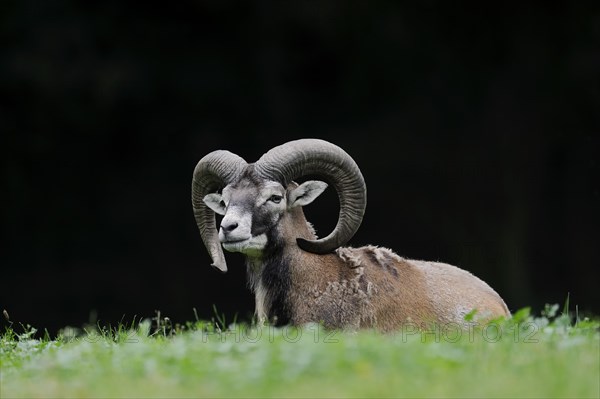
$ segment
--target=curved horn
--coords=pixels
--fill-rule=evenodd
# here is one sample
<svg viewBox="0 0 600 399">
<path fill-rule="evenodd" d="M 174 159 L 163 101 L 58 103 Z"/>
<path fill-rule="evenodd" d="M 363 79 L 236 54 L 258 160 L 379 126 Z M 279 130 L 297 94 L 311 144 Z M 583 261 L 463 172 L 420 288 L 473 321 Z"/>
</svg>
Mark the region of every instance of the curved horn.
<svg viewBox="0 0 600 399">
<path fill-rule="evenodd" d="M 255 164 L 255 170 L 260 176 L 281 182 L 286 186 L 293 180 L 308 174 L 316 175 L 333 185 L 338 193 L 340 208 L 338 221 L 333 231 L 327 236 L 321 239 L 313 240 L 305 240 L 297 237 L 297 244 L 306 251 L 319 254 L 328 253 L 347 243 L 357 231 L 362 221 L 366 206 L 366 186 L 361 172 L 354 160 L 343 150 L 339 147 L 326 141 L 317 139 L 302 139 L 289 142 L 274 148 L 263 155 Z"/>
<path fill-rule="evenodd" d="M 246 161 L 242 158 L 228 151 L 218 150 L 208 154 L 201 159 L 196 166 L 193 174 L 192 187 L 192 201 L 194 216 L 203 241 L 213 261 L 212 266 L 223 272 L 227 272 L 227 267 L 222 248 L 218 238 L 218 232 L 216 228 L 215 215 L 213 211 L 203 202 L 203 198 L 208 194 L 222 188 L 233 181 L 240 175 L 247 165 Z"/>
</svg>

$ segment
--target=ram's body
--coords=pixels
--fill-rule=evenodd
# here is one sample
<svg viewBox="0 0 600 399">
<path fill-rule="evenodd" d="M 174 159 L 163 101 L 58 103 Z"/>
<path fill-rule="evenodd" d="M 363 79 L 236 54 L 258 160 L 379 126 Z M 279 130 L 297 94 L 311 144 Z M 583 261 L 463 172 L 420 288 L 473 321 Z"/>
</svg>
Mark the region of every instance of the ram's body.
<svg viewBox="0 0 600 399">
<path fill-rule="evenodd" d="M 465 316 L 476 308 L 475 319 L 487 319 L 509 315 L 508 309 L 497 293 L 483 281 L 466 271 L 447 264 L 404 259 L 388 249 L 371 246 L 356 248 L 342 247 L 330 254 L 314 254 L 300 249 L 294 238 L 316 239 L 311 227 L 306 221 L 301 208 L 297 208 L 281 219 L 275 232 L 282 240 L 272 240 L 280 243 L 278 248 L 270 248 L 271 256 L 264 259 L 248 259 L 248 274 L 250 285 L 256 296 L 256 315 L 258 319 L 283 324 L 301 325 L 310 322 L 323 322 L 327 327 L 352 329 L 373 328 L 383 331 L 395 330 L 408 323 L 421 327 L 447 323 L 466 324 Z"/>
<path fill-rule="evenodd" d="M 308 139 L 290 142 L 269 151 L 254 164 L 247 164 L 242 158 L 225 151 L 216 151 L 204 157 L 196 167 L 192 184 L 194 213 L 203 239 L 213 259 L 213 265 L 224 273 L 227 269 L 222 247 L 231 252 L 240 252 L 246 256 L 249 284 L 256 296 L 256 314 L 259 321 L 299 325 L 310 322 L 321 322 L 331 328 L 375 328 L 382 331 L 391 331 L 409 323 L 422 327 L 449 323 L 466 324 L 465 316 L 475 310 L 478 320 L 507 316 L 509 312 L 504 302 L 496 292 L 485 283 L 468 272 L 447 264 L 403 259 L 388 249 L 369 246 L 358 248 L 343 247 L 360 226 L 366 205 L 366 187 L 360 170 L 349 155 L 335 145 L 319 140 Z M 328 185 L 320 181 L 308 181 L 298 185 L 293 180 L 304 175 L 317 175 L 334 185 L 340 200 L 340 214 L 334 232 L 319 240 L 303 214 L 302 207 L 314 201 Z M 214 212 L 224 216 L 217 232 Z"/>
</svg>

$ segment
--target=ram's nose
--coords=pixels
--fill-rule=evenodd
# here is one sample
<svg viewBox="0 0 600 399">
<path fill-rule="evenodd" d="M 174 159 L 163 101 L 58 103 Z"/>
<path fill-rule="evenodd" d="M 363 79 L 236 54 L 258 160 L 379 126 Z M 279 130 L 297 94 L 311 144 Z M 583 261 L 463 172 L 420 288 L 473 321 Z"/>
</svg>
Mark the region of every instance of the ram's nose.
<svg viewBox="0 0 600 399">
<path fill-rule="evenodd" d="M 248 238 L 245 232 L 246 229 L 242 226 L 239 219 L 235 218 L 224 218 L 221 223 L 219 231 L 219 240 L 223 243 L 227 242 L 238 241 Z"/>
<path fill-rule="evenodd" d="M 219 237 L 221 243 L 242 241 L 251 238 L 251 233 L 252 219 L 250 214 L 235 206 L 231 206 L 227 213 L 220 222 Z"/>
<path fill-rule="evenodd" d="M 237 221 L 229 221 L 225 222 L 225 221 L 221 223 L 220 228 L 223 232 L 226 235 L 233 232 L 239 225 Z"/>
</svg>

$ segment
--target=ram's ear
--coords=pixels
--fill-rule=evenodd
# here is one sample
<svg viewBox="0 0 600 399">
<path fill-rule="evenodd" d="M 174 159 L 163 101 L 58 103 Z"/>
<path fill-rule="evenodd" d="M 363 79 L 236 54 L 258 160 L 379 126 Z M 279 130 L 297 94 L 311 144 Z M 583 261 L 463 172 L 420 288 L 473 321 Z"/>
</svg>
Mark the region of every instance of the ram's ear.
<svg viewBox="0 0 600 399">
<path fill-rule="evenodd" d="M 311 180 L 303 183 L 294 189 L 290 191 L 289 195 L 288 206 L 290 209 L 295 207 L 308 205 L 314 201 L 318 196 L 322 194 L 327 187 L 327 183 L 320 181 Z"/>
<path fill-rule="evenodd" d="M 225 215 L 225 205 L 222 199 L 222 195 L 217 193 L 212 193 L 207 195 L 203 199 L 204 203 L 211 209 L 216 213 L 221 215 Z"/>
</svg>

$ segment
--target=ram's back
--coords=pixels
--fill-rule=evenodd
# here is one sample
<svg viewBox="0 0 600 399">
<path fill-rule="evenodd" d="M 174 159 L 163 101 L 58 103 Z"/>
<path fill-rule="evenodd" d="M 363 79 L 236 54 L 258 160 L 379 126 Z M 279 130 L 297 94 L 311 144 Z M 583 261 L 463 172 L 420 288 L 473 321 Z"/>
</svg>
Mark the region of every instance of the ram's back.
<svg viewBox="0 0 600 399">
<path fill-rule="evenodd" d="M 405 259 L 388 249 L 371 246 L 357 248 L 342 248 L 337 251 L 339 257 L 352 269 L 361 268 L 361 273 L 364 277 L 364 285 L 369 287 L 368 294 L 373 317 L 363 321 L 362 327 L 373 327 L 385 331 L 396 330 L 403 325 L 411 324 L 425 329 L 433 324 L 442 324 L 455 323 L 462 326 L 467 326 L 466 315 L 475 310 L 473 321 L 485 321 L 510 314 L 503 300 L 489 285 L 469 272 L 448 264 Z"/>
<path fill-rule="evenodd" d="M 451 265 L 443 263 L 412 260 L 406 261 L 414 266 L 422 274 L 426 282 L 427 290 L 427 295 L 430 299 L 439 323 L 453 323 L 466 324 L 465 316 L 475 310 L 472 320 L 482 322 L 497 318 L 510 316 L 510 312 L 501 297 L 486 283 L 474 275 L 467 271 Z"/>
</svg>

